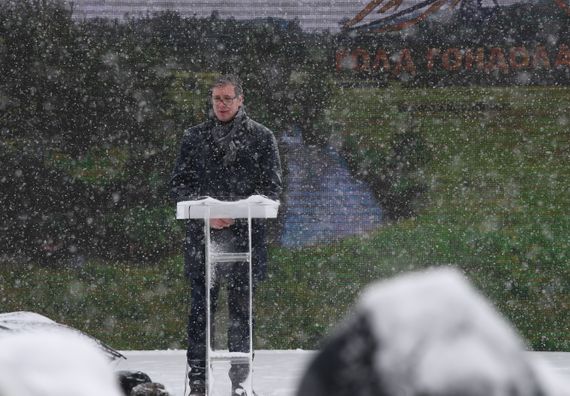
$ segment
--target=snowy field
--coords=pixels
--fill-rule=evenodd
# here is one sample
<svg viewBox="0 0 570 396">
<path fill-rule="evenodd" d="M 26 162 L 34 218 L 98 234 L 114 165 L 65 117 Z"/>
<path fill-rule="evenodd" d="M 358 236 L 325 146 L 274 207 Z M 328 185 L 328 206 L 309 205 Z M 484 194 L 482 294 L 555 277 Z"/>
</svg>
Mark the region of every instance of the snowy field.
<svg viewBox="0 0 570 396">
<path fill-rule="evenodd" d="M 570 352 L 526 352 L 524 343 L 512 327 L 477 290 L 473 288 L 459 272 L 451 269 L 437 269 L 403 275 L 368 286 L 359 299 L 352 312 L 328 337 L 316 363 L 309 370 L 311 381 L 303 381 L 302 395 L 325 395 L 340 387 L 353 390 L 361 390 L 363 395 L 380 391 L 372 377 L 383 376 L 382 389 L 387 394 L 399 394 L 408 390 L 416 394 L 455 394 L 452 389 L 466 389 L 468 394 L 479 395 L 491 390 L 496 394 L 535 394 L 527 390 L 535 388 L 547 396 L 570 396 Z M 310 363 L 317 354 L 313 351 L 273 351 L 263 350 L 256 352 L 253 368 L 253 389 L 261 396 L 295 396 L 300 382 Z M 185 351 L 124 351 L 127 360 L 118 363 L 117 369 L 139 370 L 148 374 L 153 381 L 164 384 L 173 396 L 185 396 L 186 374 Z M 227 396 L 231 388 L 228 377 L 229 362 L 217 362 L 213 369 L 213 395 Z"/>
<path fill-rule="evenodd" d="M 330 333 L 320 352 L 299 350 L 279 351 L 264 350 L 256 351 L 253 369 L 253 387 L 259 396 L 294 396 L 299 388 L 304 396 L 320 395 L 329 396 L 338 389 L 349 390 L 351 395 L 386 394 L 457 394 L 457 389 L 470 395 L 523 395 L 570 396 L 570 352 L 528 352 L 523 342 L 509 323 L 456 270 L 438 269 L 399 276 L 367 287 L 349 316 Z M 0 394 L 7 396 L 60 396 L 64 394 L 79 396 L 120 396 L 114 371 L 124 370 L 145 372 L 155 382 L 165 385 L 171 396 L 187 395 L 185 350 L 155 351 L 122 351 L 127 359 L 116 359 L 110 367 L 108 359 L 119 355 L 116 351 L 76 330 L 57 323 L 36 313 L 26 312 L 0 313 L 0 348 Z M 211 396 L 228 396 L 231 387 L 228 376 L 229 362 L 215 362 Z M 308 371 L 308 380 L 300 381 Z"/>
<path fill-rule="evenodd" d="M 260 396 L 291 396 L 295 395 L 297 384 L 301 376 L 315 352 L 298 350 L 292 351 L 275 351 L 261 350 L 256 352 L 253 382 L 256 393 Z M 172 396 L 183 396 L 185 381 L 185 351 L 176 350 L 174 351 L 121 351 L 128 359 L 120 361 L 116 367 L 117 370 L 139 370 L 148 374 L 153 381 L 163 383 L 168 389 Z M 570 381 L 570 352 L 528 352 L 546 361 L 559 374 Z M 224 380 L 227 376 L 221 368 L 217 371 Z M 215 393 L 227 396 L 229 393 L 229 384 L 227 390 Z"/>
</svg>

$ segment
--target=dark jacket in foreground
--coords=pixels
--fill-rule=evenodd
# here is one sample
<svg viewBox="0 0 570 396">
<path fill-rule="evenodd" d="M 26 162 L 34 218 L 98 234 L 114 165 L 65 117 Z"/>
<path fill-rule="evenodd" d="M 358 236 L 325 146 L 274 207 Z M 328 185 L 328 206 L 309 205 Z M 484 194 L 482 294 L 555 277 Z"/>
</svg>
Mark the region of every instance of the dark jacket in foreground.
<svg viewBox="0 0 570 396">
<path fill-rule="evenodd" d="M 233 162 L 224 167 L 224 150 L 212 137 L 211 130 L 215 125 L 213 119 L 185 131 L 182 141 L 179 155 L 170 182 L 171 198 L 176 201 L 190 200 L 208 196 L 222 200 L 236 200 L 255 195 L 263 195 L 273 199 L 278 199 L 282 188 L 280 160 L 276 141 L 274 135 L 269 129 L 245 116 L 233 141 L 237 148 L 237 154 Z M 186 244 L 186 269 L 190 275 L 201 276 L 204 271 L 204 236 L 202 220 L 189 220 Z M 265 244 L 266 234 L 265 220 L 254 219 L 252 235 L 254 276 L 258 279 L 265 277 L 267 252 Z M 241 220 L 231 227 L 235 234 L 247 236 L 247 221 Z"/>
</svg>

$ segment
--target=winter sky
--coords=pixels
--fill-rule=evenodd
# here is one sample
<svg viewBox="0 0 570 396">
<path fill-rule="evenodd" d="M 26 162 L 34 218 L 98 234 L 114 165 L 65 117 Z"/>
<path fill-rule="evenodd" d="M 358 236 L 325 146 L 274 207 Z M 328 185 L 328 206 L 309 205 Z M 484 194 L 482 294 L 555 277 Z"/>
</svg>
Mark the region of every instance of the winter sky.
<svg viewBox="0 0 570 396">
<path fill-rule="evenodd" d="M 121 19 L 127 14 L 132 16 L 149 12 L 156 12 L 170 10 L 175 10 L 185 17 L 193 16 L 202 17 L 210 16 L 215 9 L 221 18 L 250 19 L 271 17 L 289 19 L 298 19 L 302 28 L 309 31 L 322 30 L 338 31 L 341 21 L 352 18 L 360 12 L 372 0 L 183 0 L 139 0 L 135 2 L 131 0 L 73 0 L 75 18 L 83 18 L 104 17 Z M 416 4 L 419 0 L 404 0 L 398 9 L 399 11 Z M 498 4 L 503 5 L 533 1 L 531 0 L 497 0 Z M 378 14 L 374 12 L 367 16 L 365 22 L 371 22 L 378 18 Z M 493 6 L 493 0 L 482 0 L 482 6 Z M 388 11 L 382 16 L 388 16 L 394 11 Z M 383 5 L 387 0 L 381 3 Z"/>
</svg>

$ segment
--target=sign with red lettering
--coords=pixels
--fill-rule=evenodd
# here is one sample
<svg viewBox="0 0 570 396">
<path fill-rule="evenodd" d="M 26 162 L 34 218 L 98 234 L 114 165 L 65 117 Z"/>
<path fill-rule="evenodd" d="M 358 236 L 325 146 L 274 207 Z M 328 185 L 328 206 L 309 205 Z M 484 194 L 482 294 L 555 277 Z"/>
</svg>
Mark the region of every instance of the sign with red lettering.
<svg viewBox="0 0 570 396">
<path fill-rule="evenodd" d="M 404 29 L 423 21 L 431 15 L 446 9 L 454 9 L 458 7 L 463 7 L 468 0 L 429 0 L 417 1 L 395 0 L 372 0 L 359 12 L 355 16 L 344 23 L 343 26 L 346 30 L 357 28 L 377 32 L 396 31 Z M 570 9 L 569 0 L 553 0 L 558 7 L 565 11 L 567 15 L 570 15 Z M 499 4 L 497 0 L 492 1 L 498 8 Z"/>
<path fill-rule="evenodd" d="M 570 68 L 570 47 L 562 43 L 557 49 L 549 53 L 544 45 L 538 45 L 530 49 L 523 46 L 508 47 L 449 48 L 428 48 L 424 54 L 418 54 L 414 57 L 410 48 L 405 48 L 391 53 L 381 48 L 371 51 L 361 48 L 336 50 L 336 71 L 350 70 L 371 73 L 390 73 L 398 77 L 403 71 L 411 75 L 416 74 L 418 64 L 424 64 L 427 71 L 433 71 L 439 69 L 449 72 L 468 71 L 477 71 L 487 73 L 495 71 L 506 74 L 511 71 L 524 70 L 547 70 L 565 68 Z"/>
<path fill-rule="evenodd" d="M 377 77 L 403 79 L 407 81 L 415 77 L 415 81 L 421 83 L 504 83 L 543 84 L 552 82 L 570 84 L 570 54 L 568 38 L 570 34 L 568 19 L 570 15 L 570 0 L 549 0 L 545 2 L 490 0 L 485 3 L 479 0 L 372 0 L 352 18 L 344 23 L 344 30 L 339 39 L 334 62 L 338 73 L 349 71 L 363 78 Z"/>
</svg>

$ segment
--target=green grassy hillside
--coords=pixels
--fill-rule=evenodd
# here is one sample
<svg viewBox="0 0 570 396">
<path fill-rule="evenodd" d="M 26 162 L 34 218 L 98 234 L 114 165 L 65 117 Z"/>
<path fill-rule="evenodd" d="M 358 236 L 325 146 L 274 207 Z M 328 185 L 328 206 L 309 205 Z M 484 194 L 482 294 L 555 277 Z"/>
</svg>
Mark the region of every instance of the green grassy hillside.
<svg viewBox="0 0 570 396">
<path fill-rule="evenodd" d="M 412 89 L 393 86 L 381 89 L 337 91 L 329 114 L 357 170 L 374 175 L 393 136 L 413 119 L 430 155 L 409 179 L 425 181 L 426 193 L 414 202 L 415 216 L 386 224 L 370 235 L 345 239 L 336 244 L 293 251 L 275 247 L 271 249 L 269 279 L 260 286 L 257 302 L 257 348 L 316 348 L 323 337 L 347 313 L 363 287 L 374 281 L 405 272 L 435 266 L 458 266 L 474 283 L 515 325 L 533 349 L 570 351 L 570 331 L 567 316 L 570 306 L 570 195 L 568 190 L 570 147 L 569 125 L 570 89 L 553 87 Z M 40 268 L 36 266 L 5 267 L 0 276 L 0 300 L 3 311 L 32 310 L 81 329 L 120 349 L 184 348 L 189 290 L 183 276 L 181 256 L 142 266 L 130 264 L 90 262 L 83 269 Z"/>
<path fill-rule="evenodd" d="M 570 137 L 568 133 L 570 101 L 570 89 L 559 87 L 462 88 L 413 89 L 396 86 L 378 89 L 359 89 L 339 91 L 330 114 L 337 124 L 348 154 L 361 174 L 369 175 L 382 172 L 374 164 L 381 164 L 391 138 L 412 120 L 417 124 L 417 131 L 429 149 L 431 159 L 415 171 L 414 179 L 424 181 L 428 186 L 426 194 L 415 203 L 416 217 L 388 225 L 366 239 L 351 241 L 313 253 L 304 252 L 291 255 L 291 267 L 300 262 L 305 270 L 296 272 L 306 282 L 296 288 L 310 294 L 317 318 L 323 316 L 320 326 L 325 328 L 364 283 L 395 273 L 432 266 L 451 265 L 460 267 L 515 325 L 535 349 L 570 350 L 570 330 L 566 317 L 570 302 L 570 198 L 568 187 L 570 172 Z M 311 284 L 312 275 L 320 271 L 324 278 L 317 291 Z M 307 255 L 314 264 L 306 264 Z"/>
</svg>

